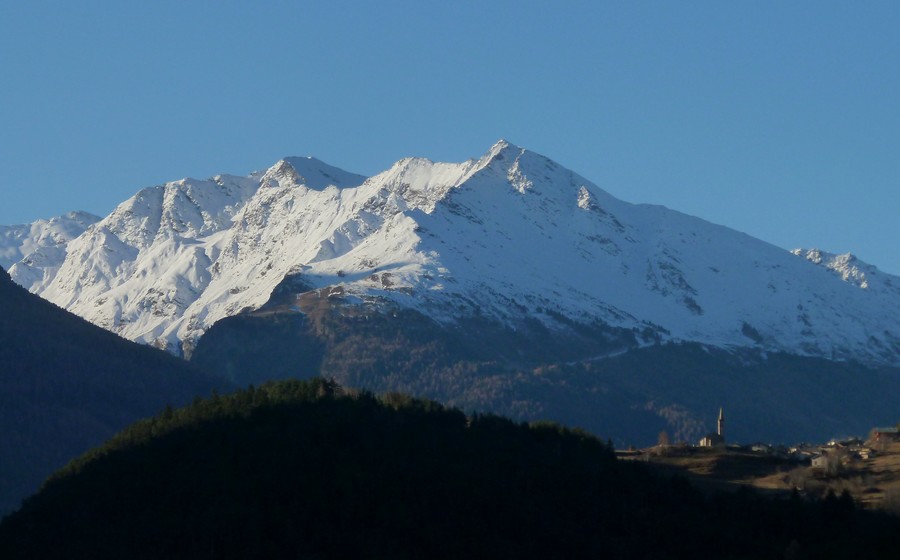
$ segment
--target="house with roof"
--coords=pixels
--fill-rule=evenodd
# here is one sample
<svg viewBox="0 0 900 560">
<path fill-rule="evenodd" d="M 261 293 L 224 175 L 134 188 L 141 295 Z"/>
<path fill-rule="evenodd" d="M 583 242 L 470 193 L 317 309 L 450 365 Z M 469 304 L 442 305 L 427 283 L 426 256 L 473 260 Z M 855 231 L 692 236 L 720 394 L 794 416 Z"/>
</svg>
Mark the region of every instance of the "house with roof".
<svg viewBox="0 0 900 560">
<path fill-rule="evenodd" d="M 887 442 L 900 440 L 900 430 L 896 427 L 885 427 L 883 428 L 874 428 L 872 431 L 872 439 L 877 442 Z"/>
</svg>

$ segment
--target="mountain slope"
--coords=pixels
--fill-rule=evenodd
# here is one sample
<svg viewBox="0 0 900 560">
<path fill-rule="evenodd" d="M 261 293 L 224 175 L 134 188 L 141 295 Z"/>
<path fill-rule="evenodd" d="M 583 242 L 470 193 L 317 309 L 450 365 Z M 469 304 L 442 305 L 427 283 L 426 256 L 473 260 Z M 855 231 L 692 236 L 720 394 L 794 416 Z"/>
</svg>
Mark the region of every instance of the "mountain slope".
<svg viewBox="0 0 900 560">
<path fill-rule="evenodd" d="M 68 243 L 80 235 L 92 224 L 98 221 L 99 217 L 83 212 L 72 212 L 47 220 L 38 220 L 30 224 L 14 226 L 0 226 L 0 267 L 8 270 L 15 281 L 32 291 L 41 291 L 54 276 L 66 257 Z"/>
<path fill-rule="evenodd" d="M 666 340 L 692 341 L 722 347 L 742 347 L 900 366 L 900 295 L 894 290 L 872 290 L 786 251 L 726 228 L 658 206 L 634 205 L 616 199 L 592 183 L 544 157 L 501 141 L 479 159 L 453 165 L 409 157 L 370 179 L 341 171 L 312 158 L 285 158 L 269 169 L 245 178 L 222 176 L 206 181 L 185 180 L 142 191 L 70 243 L 66 260 L 48 284 L 35 290 L 44 297 L 125 337 L 189 355 L 201 335 L 219 319 L 264 307 L 276 293 L 280 303 L 291 306 L 302 293 L 329 287 L 351 302 L 417 310 L 443 324 L 482 315 L 510 327 L 533 318 L 560 329 L 571 321 L 586 325 L 598 324 L 635 331 L 637 344 Z M 879 276 L 900 286 L 900 280 L 879 272 Z"/>
<path fill-rule="evenodd" d="M 399 309 L 388 315 L 341 303 L 337 296 L 313 298 L 306 294 L 300 304 L 303 313 L 275 309 L 242 314 L 219 321 L 201 339 L 190 360 L 201 367 L 223 372 L 238 385 L 259 384 L 269 379 L 306 378 L 319 374 L 345 385 L 377 391 L 399 391 L 445 402 L 468 411 L 490 411 L 519 420 L 549 419 L 585 429 L 613 440 L 618 447 L 654 445 L 660 432 L 667 431 L 674 441 L 694 443 L 715 427 L 716 413 L 724 406 L 728 419 L 727 437 L 730 443 L 821 441 L 854 434 L 865 435 L 873 426 L 896 424 L 900 369 L 754 350 L 725 350 L 693 343 L 666 343 L 633 348 L 633 332 L 572 325 L 564 336 L 534 320 L 511 329 L 485 318 L 462 320 L 451 329 L 418 312 Z"/>
<path fill-rule="evenodd" d="M 850 253 L 844 254 L 835 254 L 815 249 L 794 249 L 791 254 L 803 257 L 813 263 L 823 267 L 846 282 L 856 286 L 860 289 L 893 297 L 900 297 L 900 279 L 892 275 L 883 273 L 874 266 L 860 260 Z"/>
<path fill-rule="evenodd" d="M 0 515 L 16 508 L 20 499 L 33 492 L 46 477 L 76 455 L 101 442 L 129 423 L 158 411 L 168 403 L 184 403 L 197 395 L 206 395 L 214 386 L 229 387 L 227 383 L 217 380 L 162 352 L 124 340 L 56 307 L 16 285 L 4 270 L 0 269 L 0 424 L 3 428 L 0 451 Z"/>
<path fill-rule="evenodd" d="M 855 259 L 812 250 L 789 252 L 730 229 L 661 207 L 626 203 L 547 158 L 501 140 L 480 157 L 458 164 L 407 157 L 372 178 L 347 173 L 313 158 L 286 158 L 247 177 L 220 176 L 204 181 L 187 179 L 143 190 L 65 245 L 65 262 L 43 270 L 38 294 L 126 338 L 160 347 L 243 384 L 274 378 L 328 375 L 350 386 L 379 390 L 402 390 L 475 410 L 494 410 L 520 419 L 551 418 L 588 427 L 625 443 L 651 443 L 662 428 L 687 441 L 701 433 L 720 405 L 734 411 L 734 436 L 744 440 L 821 439 L 891 421 L 900 382 L 900 280 Z"/>
</svg>

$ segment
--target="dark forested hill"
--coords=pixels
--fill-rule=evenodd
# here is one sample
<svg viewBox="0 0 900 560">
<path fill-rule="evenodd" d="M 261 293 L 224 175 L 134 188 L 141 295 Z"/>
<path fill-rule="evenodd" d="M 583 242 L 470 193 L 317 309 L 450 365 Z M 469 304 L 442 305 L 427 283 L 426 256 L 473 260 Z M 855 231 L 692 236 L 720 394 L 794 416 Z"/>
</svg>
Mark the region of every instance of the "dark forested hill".
<svg viewBox="0 0 900 560">
<path fill-rule="evenodd" d="M 800 498 L 765 499 L 746 492 L 708 496 L 699 495 L 685 480 L 659 478 L 635 463 L 618 462 L 607 446 L 590 435 L 549 424 L 526 426 L 495 416 L 466 416 L 459 411 L 396 394 L 381 396 L 345 391 L 332 382 L 318 380 L 271 383 L 223 397 L 218 396 L 138 422 L 56 474 L 20 511 L 0 523 L 0 558 L 169 558 L 780 558 L 850 558 L 863 549 L 870 558 L 894 558 L 900 519 L 858 511 L 847 497 L 808 502 Z"/>
<path fill-rule="evenodd" d="M 11 281 L 6 272 L 0 269 L 0 439 L 0 516 L 14 509 L 22 498 L 35 491 L 46 477 L 75 456 L 100 443 L 133 421 L 158 412 L 168 403 L 181 404 L 188 402 L 196 395 L 206 395 L 215 386 L 225 389 L 230 386 L 161 351 L 124 340 L 31 294 Z"/>
</svg>

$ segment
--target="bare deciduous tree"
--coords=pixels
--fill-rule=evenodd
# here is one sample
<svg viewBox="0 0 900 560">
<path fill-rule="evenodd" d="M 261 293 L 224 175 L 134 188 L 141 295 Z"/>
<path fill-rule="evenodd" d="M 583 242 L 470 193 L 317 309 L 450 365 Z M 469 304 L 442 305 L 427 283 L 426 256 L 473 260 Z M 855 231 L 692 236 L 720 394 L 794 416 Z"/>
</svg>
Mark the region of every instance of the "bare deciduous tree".
<svg viewBox="0 0 900 560">
<path fill-rule="evenodd" d="M 666 447 L 670 445 L 669 434 L 664 430 L 659 433 L 657 445 L 660 447 Z"/>
</svg>

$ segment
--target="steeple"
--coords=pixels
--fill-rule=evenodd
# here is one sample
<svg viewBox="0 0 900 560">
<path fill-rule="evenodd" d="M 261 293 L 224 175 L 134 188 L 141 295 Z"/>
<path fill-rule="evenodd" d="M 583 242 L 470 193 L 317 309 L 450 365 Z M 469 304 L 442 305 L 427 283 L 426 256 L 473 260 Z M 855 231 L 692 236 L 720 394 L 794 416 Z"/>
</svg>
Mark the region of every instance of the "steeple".
<svg viewBox="0 0 900 560">
<path fill-rule="evenodd" d="M 720 410 L 717 422 L 717 434 L 723 438 L 724 438 L 724 426 L 725 420 L 722 406 Z"/>
<path fill-rule="evenodd" d="M 723 407 L 720 407 L 717 423 L 717 432 L 708 434 L 700 440 L 699 447 L 708 448 L 725 448 L 724 427 L 725 420 Z"/>
</svg>

